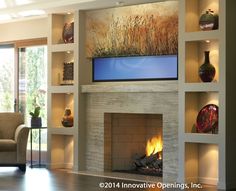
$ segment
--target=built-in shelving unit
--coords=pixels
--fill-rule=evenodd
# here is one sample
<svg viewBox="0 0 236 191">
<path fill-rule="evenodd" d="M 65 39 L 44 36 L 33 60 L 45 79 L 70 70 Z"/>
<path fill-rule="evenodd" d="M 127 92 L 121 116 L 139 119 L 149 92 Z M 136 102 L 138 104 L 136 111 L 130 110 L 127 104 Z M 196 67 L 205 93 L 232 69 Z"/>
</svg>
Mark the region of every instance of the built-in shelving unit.
<svg viewBox="0 0 236 191">
<path fill-rule="evenodd" d="M 91 84 L 91 64 L 88 64 L 85 55 L 85 11 L 76 11 L 69 14 L 67 13 L 55 14 L 49 15 L 49 28 L 48 53 L 49 62 L 48 67 L 48 144 L 48 162 L 50 168 L 69 168 L 75 170 L 84 170 L 85 164 L 84 162 L 85 146 L 85 95 L 81 93 L 80 86 L 81 85 Z M 65 43 L 62 36 L 63 30 L 66 23 L 73 23 L 73 41 Z M 61 121 L 66 108 L 70 109 L 74 118 L 74 123 L 72 127 L 63 127 Z M 73 79 L 65 82 L 63 72 L 64 68 L 64 63 L 73 63 Z"/>
<path fill-rule="evenodd" d="M 78 75 L 78 12 L 69 13 L 55 14 L 50 15 L 49 24 L 50 31 L 48 45 L 48 56 L 49 60 L 48 71 L 48 132 L 48 160 L 50 168 L 71 168 L 76 169 L 78 165 L 78 157 L 74 154 L 78 153 L 78 148 L 77 144 L 78 136 L 78 130 L 79 126 L 78 119 L 78 91 L 79 93 Z M 70 42 L 64 42 L 62 35 L 64 27 L 66 23 L 71 23 L 74 22 L 74 40 Z M 74 118 L 74 122 L 72 127 L 64 127 L 61 122 L 66 108 L 69 108 Z M 65 63 L 73 63 L 73 79 L 66 81 L 64 78 Z"/>
<path fill-rule="evenodd" d="M 221 21 L 225 18 L 224 2 L 219 0 L 181 0 L 179 5 L 180 9 L 179 22 L 179 78 L 179 164 L 180 169 L 179 178 L 179 182 L 190 182 L 214 185 L 220 188 L 224 188 L 225 184 L 225 170 L 224 172 L 225 158 L 224 153 L 221 149 L 225 147 L 225 123 L 223 119 L 225 115 L 224 110 L 225 89 L 224 88 L 225 76 L 222 71 L 225 71 L 224 54 L 225 34 L 224 32 L 225 28 Z M 219 108 L 219 131 L 214 134 L 210 133 L 198 133 L 195 126 L 198 113 L 206 104 L 216 104 Z M 219 14 L 219 28 L 215 30 L 205 31 L 201 31 L 199 25 L 199 17 L 209 9 L 214 10 L 214 13 Z M 212 82 L 202 82 L 199 76 L 199 68 L 204 62 L 204 51 L 210 51 L 210 62 L 215 67 L 216 73 Z"/>
</svg>

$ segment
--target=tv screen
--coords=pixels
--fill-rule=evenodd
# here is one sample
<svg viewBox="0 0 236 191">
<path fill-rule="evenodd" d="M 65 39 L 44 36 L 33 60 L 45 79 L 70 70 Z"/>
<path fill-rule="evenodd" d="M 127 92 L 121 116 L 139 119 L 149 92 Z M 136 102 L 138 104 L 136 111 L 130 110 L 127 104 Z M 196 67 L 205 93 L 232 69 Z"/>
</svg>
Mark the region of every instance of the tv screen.
<svg viewBox="0 0 236 191">
<path fill-rule="evenodd" d="M 178 79 L 178 62 L 177 55 L 162 55 L 158 56 L 141 56 L 121 57 L 93 58 L 93 82 L 104 81 L 114 81 L 147 80 L 174 80 Z"/>
</svg>

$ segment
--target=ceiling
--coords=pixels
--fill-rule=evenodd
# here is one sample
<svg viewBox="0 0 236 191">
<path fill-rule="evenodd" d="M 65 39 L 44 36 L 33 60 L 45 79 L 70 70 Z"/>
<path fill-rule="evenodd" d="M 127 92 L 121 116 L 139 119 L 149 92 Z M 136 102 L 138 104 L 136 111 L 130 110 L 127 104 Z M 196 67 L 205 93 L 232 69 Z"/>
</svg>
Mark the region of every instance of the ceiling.
<svg viewBox="0 0 236 191">
<path fill-rule="evenodd" d="M 77 10 L 86 10 L 103 8 L 121 6 L 136 4 L 153 2 L 164 1 L 162 0 L 121 0 L 123 1 L 115 0 L 0 0 L 0 24 L 2 23 L 13 22 L 18 21 L 24 19 L 31 19 L 37 17 L 44 17 L 51 13 L 65 12 L 69 12 Z"/>
</svg>

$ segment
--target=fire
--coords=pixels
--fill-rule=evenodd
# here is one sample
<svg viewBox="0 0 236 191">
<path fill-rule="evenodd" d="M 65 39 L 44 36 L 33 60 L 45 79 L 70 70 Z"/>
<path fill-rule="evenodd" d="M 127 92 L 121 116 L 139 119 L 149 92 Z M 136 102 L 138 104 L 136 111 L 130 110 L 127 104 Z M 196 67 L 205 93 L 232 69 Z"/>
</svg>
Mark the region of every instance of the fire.
<svg viewBox="0 0 236 191">
<path fill-rule="evenodd" d="M 151 156 L 149 155 L 155 154 L 161 151 L 162 151 L 162 140 L 160 136 L 156 136 L 158 137 L 154 137 L 150 139 L 147 141 L 146 150 L 146 156 Z M 161 160 L 161 155 L 159 157 Z"/>
</svg>

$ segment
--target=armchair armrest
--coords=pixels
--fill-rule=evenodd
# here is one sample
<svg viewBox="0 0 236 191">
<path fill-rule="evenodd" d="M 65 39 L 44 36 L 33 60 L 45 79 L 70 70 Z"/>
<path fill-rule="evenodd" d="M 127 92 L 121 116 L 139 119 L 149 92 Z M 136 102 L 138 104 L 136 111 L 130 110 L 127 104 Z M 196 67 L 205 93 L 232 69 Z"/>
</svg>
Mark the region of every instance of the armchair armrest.
<svg viewBox="0 0 236 191">
<path fill-rule="evenodd" d="M 23 124 L 21 125 L 20 125 L 16 128 L 15 135 L 15 140 L 17 144 L 17 163 L 22 163 L 23 165 L 26 161 L 26 155 L 27 145 L 29 130 L 29 128 L 25 127 L 25 125 Z"/>
</svg>

